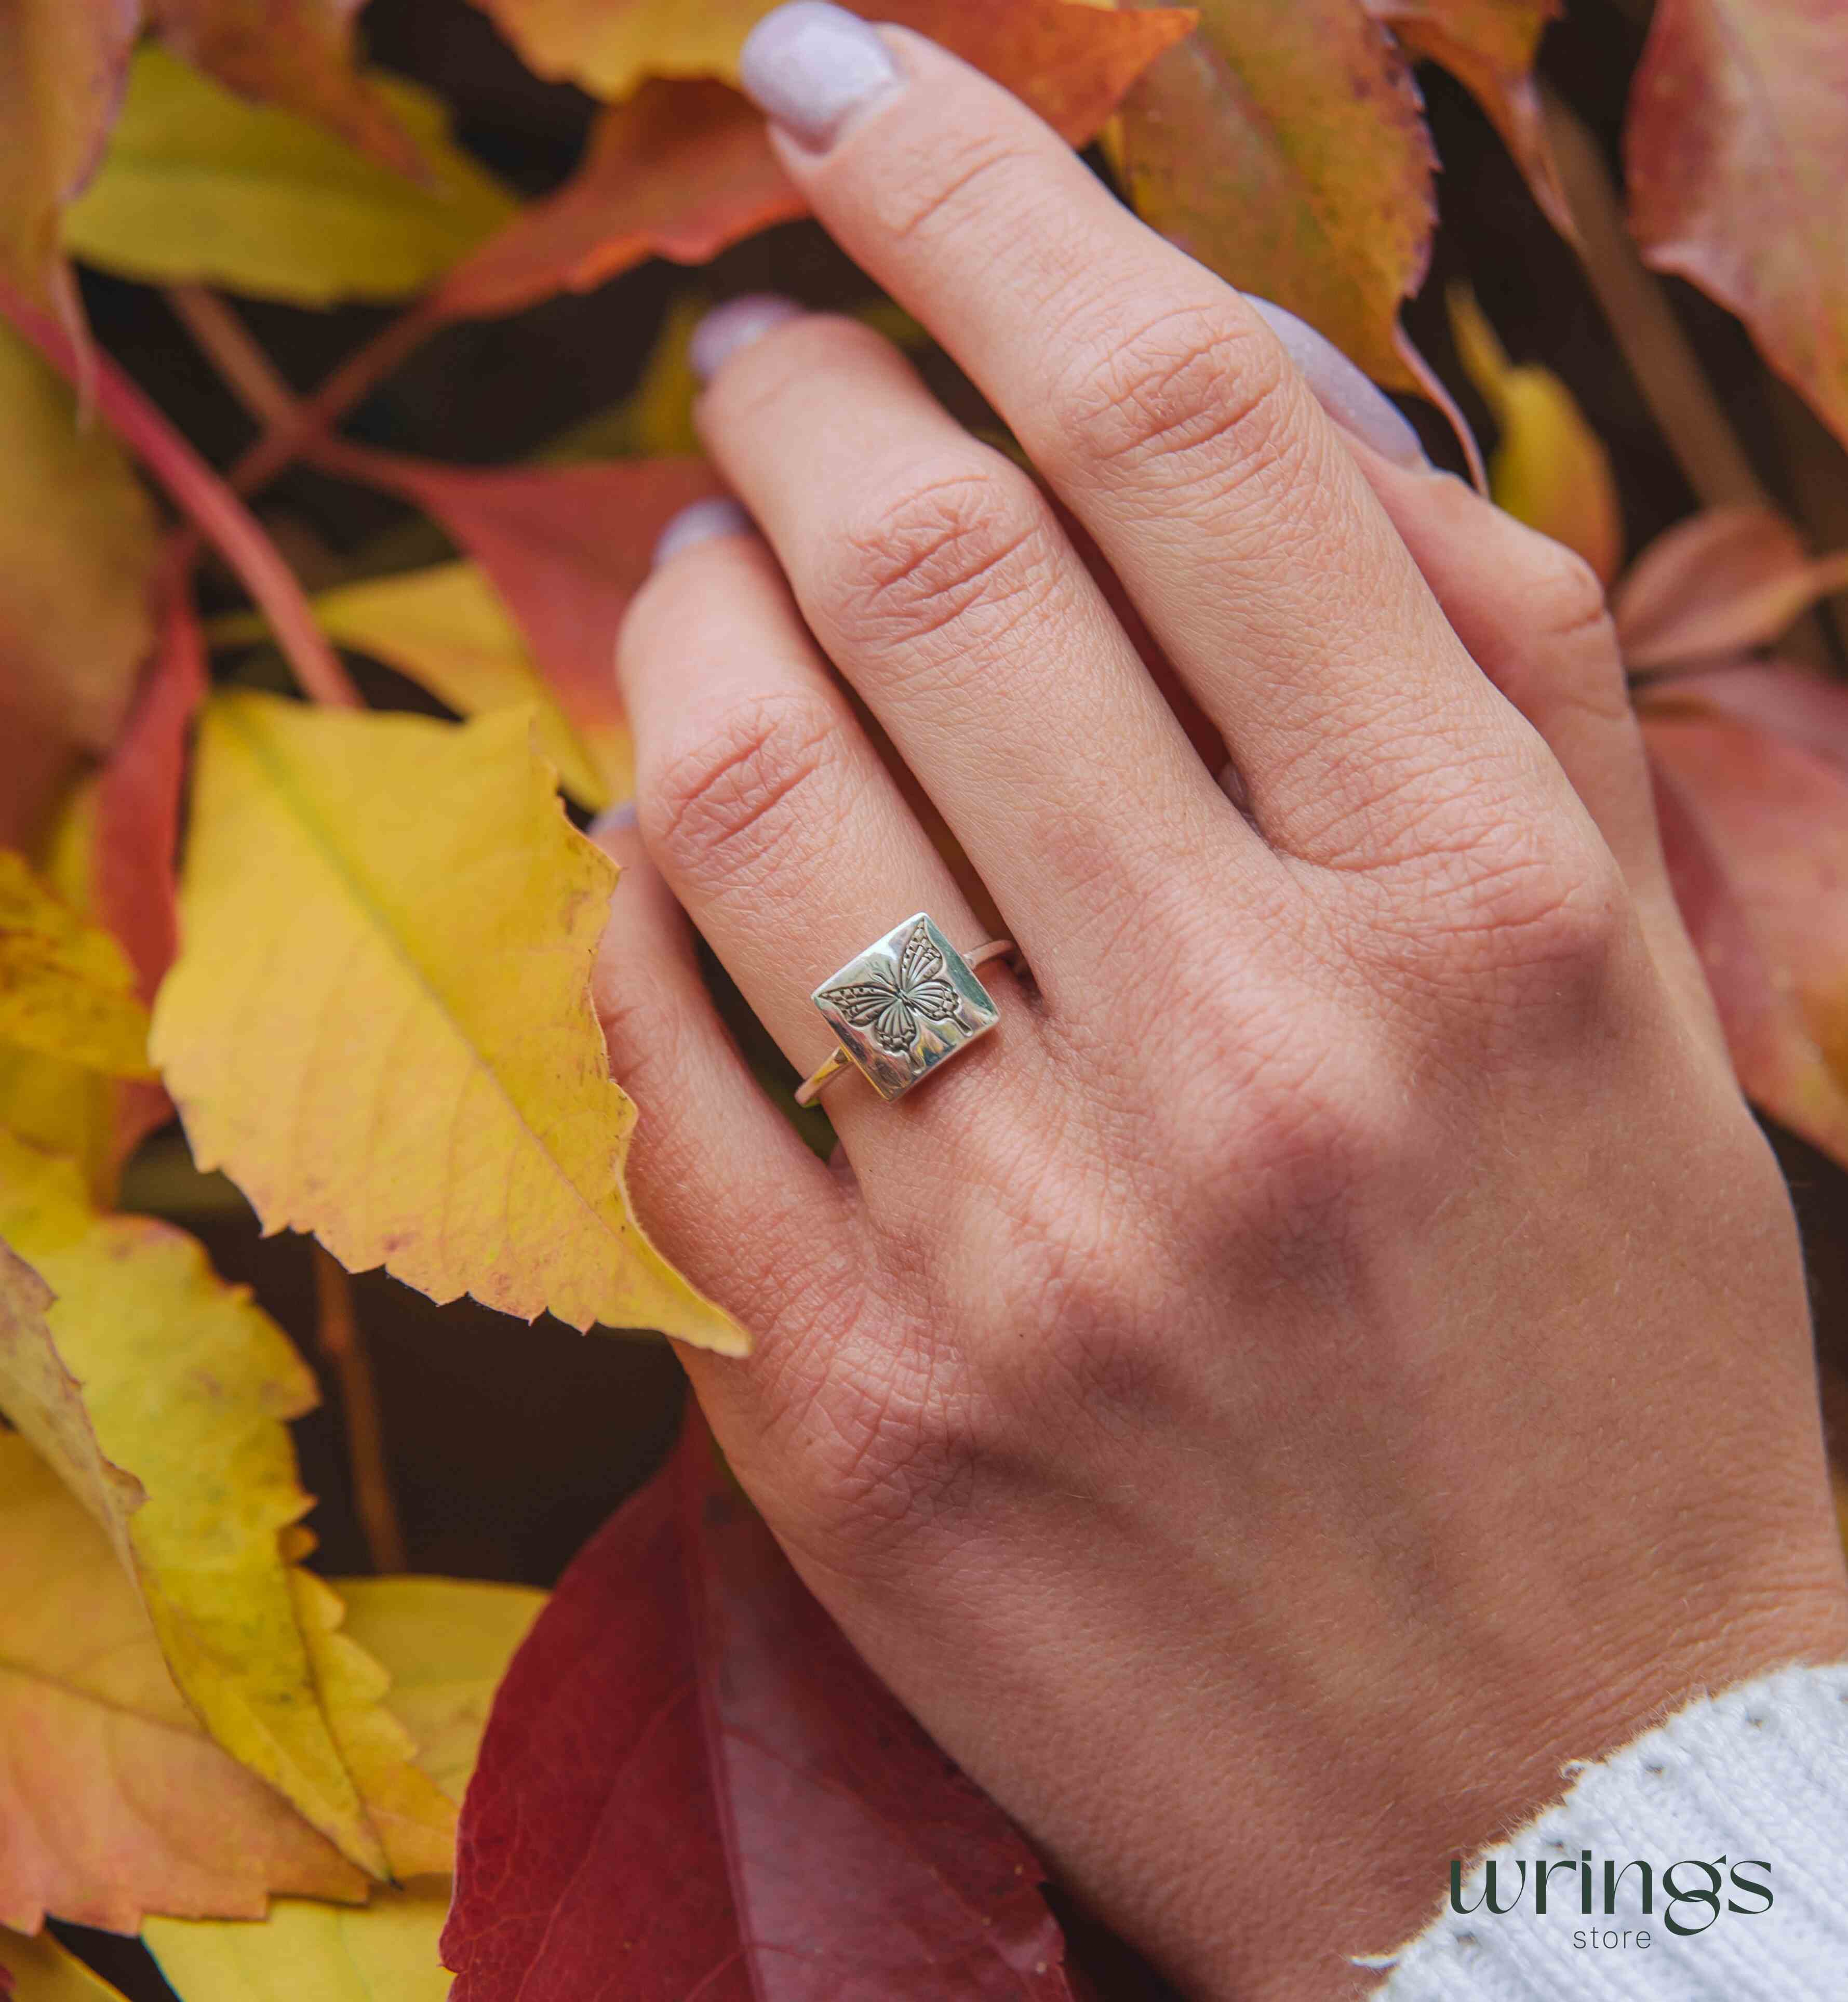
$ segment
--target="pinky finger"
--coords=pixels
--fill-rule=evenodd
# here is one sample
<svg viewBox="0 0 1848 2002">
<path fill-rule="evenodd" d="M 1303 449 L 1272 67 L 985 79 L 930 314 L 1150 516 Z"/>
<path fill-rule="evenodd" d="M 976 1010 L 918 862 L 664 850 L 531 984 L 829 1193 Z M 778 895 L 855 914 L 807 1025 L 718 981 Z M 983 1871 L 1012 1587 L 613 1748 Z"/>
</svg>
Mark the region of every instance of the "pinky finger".
<svg viewBox="0 0 1848 2002">
<path fill-rule="evenodd" d="M 849 1190 L 810 1151 L 763 1093 L 719 1017 L 700 977 L 689 926 L 665 884 L 643 854 L 639 835 L 611 816 L 591 832 L 622 870 L 592 975 L 592 992 L 614 1074 L 640 1108 L 628 1154 L 629 1191 L 643 1225 L 664 1254 L 745 1327 L 760 1348 L 773 1336 L 776 1316 L 822 1258 L 841 1255 Z"/>
</svg>

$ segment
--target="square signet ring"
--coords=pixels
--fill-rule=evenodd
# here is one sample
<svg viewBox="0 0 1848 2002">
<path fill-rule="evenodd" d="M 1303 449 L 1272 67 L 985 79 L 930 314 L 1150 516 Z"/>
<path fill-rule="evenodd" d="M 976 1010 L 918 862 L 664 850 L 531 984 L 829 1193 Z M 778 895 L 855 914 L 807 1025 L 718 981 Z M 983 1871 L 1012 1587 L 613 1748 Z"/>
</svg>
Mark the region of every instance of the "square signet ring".
<svg viewBox="0 0 1848 2002">
<path fill-rule="evenodd" d="M 919 912 L 854 957 L 812 992 L 811 999 L 837 1038 L 835 1051 L 797 1090 L 797 1104 L 811 1105 L 827 1084 L 849 1067 L 859 1069 L 884 1100 L 898 1099 L 946 1061 L 996 1025 L 999 1011 L 976 975 L 976 968 L 1015 950 L 1010 940 L 992 939 L 966 957 L 957 950 L 926 914 Z"/>
</svg>

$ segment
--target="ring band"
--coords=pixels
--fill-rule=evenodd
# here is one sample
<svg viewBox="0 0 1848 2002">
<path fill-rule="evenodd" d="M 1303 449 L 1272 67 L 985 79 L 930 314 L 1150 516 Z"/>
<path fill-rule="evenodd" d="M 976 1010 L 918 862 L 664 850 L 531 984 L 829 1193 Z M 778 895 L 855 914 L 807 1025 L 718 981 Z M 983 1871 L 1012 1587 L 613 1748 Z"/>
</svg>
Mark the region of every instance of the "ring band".
<svg viewBox="0 0 1848 2002">
<path fill-rule="evenodd" d="M 812 992 L 811 999 L 838 1038 L 835 1052 L 797 1089 L 797 1104 L 811 1106 L 829 1083 L 850 1067 L 861 1072 L 884 1100 L 898 1098 L 946 1060 L 996 1025 L 999 1011 L 975 973 L 976 968 L 1016 949 L 1009 940 L 991 939 L 967 956 L 957 951 L 927 915 L 919 912 L 863 950 Z"/>
</svg>

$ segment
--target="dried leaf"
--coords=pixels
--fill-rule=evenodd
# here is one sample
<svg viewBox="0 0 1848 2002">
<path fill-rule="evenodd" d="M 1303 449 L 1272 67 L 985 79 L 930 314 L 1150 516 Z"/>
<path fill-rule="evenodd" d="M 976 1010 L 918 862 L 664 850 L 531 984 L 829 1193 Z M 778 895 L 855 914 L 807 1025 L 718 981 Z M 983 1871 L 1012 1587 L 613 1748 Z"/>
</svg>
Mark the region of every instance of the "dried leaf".
<svg viewBox="0 0 1848 2002">
<path fill-rule="evenodd" d="M 1634 80 L 1624 142 L 1631 228 L 1650 265 L 1686 278 L 1742 317 L 1769 364 L 1804 396 L 1836 435 L 1848 442 L 1848 20 L 1839 0 L 1657 0 L 1646 48 Z"/>
<path fill-rule="evenodd" d="M 0 1924 L 34 1930 L 46 1915 L 129 1932 L 150 1912 L 257 1918 L 272 1892 L 349 1899 L 364 1896 L 366 1880 L 274 1791 L 205 1735 L 170 1677 L 146 1610 L 103 1529 L 25 1438 L 0 1432 L 0 1564 L 8 1589 L 0 1598 Z M 0 1315 L 12 1323 L 34 1306 L 0 1273 Z"/>
<path fill-rule="evenodd" d="M 1671 527 L 1643 550 L 1613 595 L 1613 609 L 1627 664 L 1634 670 L 1734 656 L 1775 640 L 1810 605 L 1848 584 L 1848 552 L 1811 560 L 1795 526 L 1770 509 L 1739 506 L 1707 509 Z"/>
<path fill-rule="evenodd" d="M 35 876 L 22 856 L 0 849 L 0 1040 L 68 1060 L 80 1066 L 118 1076 L 147 1076 L 145 1010 L 137 996 L 134 971 L 112 935 L 82 921 Z"/>
<path fill-rule="evenodd" d="M 1134 208 L 1152 225 L 1233 284 L 1274 302 L 1309 321 L 1380 382 L 1396 389 L 1427 386 L 1397 325 L 1399 306 L 1422 282 L 1435 214 L 1431 186 L 1435 159 L 1407 62 L 1389 35 L 1351 0 L 1204 0 L 1199 30 L 1156 61 L 1124 99 L 1118 122 L 1120 166 Z"/>
<path fill-rule="evenodd" d="M 1489 462 L 1491 497 L 1508 512 L 1581 554 L 1607 586 L 1617 573 L 1623 556 L 1621 507 L 1609 455 L 1564 383 L 1550 370 L 1535 364 L 1513 364 L 1466 284 L 1452 286 L 1447 301 L 1459 359 L 1498 425 L 1499 441 Z"/>
<path fill-rule="evenodd" d="M 97 424 L 80 424 L 68 387 L 13 329 L 0 319 L 0 742 L 6 745 L 0 792 L 19 786 L 33 790 L 44 762 L 68 745 L 101 755 L 113 746 L 131 699 L 138 671 L 155 635 L 149 597 L 158 553 L 157 525 L 152 505 L 112 436 Z"/>
<path fill-rule="evenodd" d="M 0 1930 L 0 1997 L 10 1997 L 10 2002 L 127 2002 L 119 1990 L 96 1976 L 48 1934 L 32 1938 Z"/>
<path fill-rule="evenodd" d="M 121 116 L 100 171 L 65 215 L 65 242 L 79 260 L 121 275 L 154 281 L 217 284 L 242 293 L 318 306 L 345 299 L 392 299 L 420 290 L 508 221 L 516 210 L 511 196 L 448 138 L 446 112 L 438 99 L 404 82 L 379 78 L 377 89 L 429 162 L 430 178 L 419 183 L 383 166 L 319 126 L 287 111 L 251 104 L 148 43 L 137 53 Z"/>
<path fill-rule="evenodd" d="M 453 540 L 478 562 L 523 630 L 535 662 L 605 777 L 612 798 L 625 799 L 633 792 L 633 759 L 612 671 L 614 642 L 624 609 L 647 574 L 655 539 L 682 506 L 719 490 L 716 476 L 703 462 L 689 459 L 493 470 L 459 468 L 369 453 L 354 469 L 392 488 L 436 518 Z"/>
<path fill-rule="evenodd" d="M 0 131 L 7 134 L 7 173 L 0 187 L 0 278 L 76 329 L 82 310 L 58 249 L 61 214 L 93 173 L 120 102 L 124 75 L 140 19 L 140 0 L 6 0 L 0 6 Z"/>
<path fill-rule="evenodd" d="M 1009 1822 L 949 1763 L 868 1670 L 805 1589 L 762 1522 L 718 1470 L 704 1427 L 691 1411 L 681 1448 L 667 1472 L 627 1505 L 576 1559 L 504 1680 L 464 1808 L 455 1904 L 442 1944 L 459 2002 L 580 2002 L 588 1969 L 622 1969 L 622 1992 L 668 2002 L 790 2002 L 819 1997 L 1069 1998 L 1060 1936 L 1037 1888 L 1043 1874 Z"/>
<path fill-rule="evenodd" d="M 12 1312 L 0 1353 L 0 1404 L 106 1528 L 138 1584 L 174 1679 L 207 1729 L 228 1752 L 283 1793 L 352 1861 L 381 1877 L 445 1855 L 450 1817 L 440 1794 L 410 1768 L 410 1745 L 382 1710 L 327 1617 L 304 1622 L 298 1603 L 326 1588 L 300 1583 L 282 1557 L 281 1536 L 308 1509 L 285 1421 L 314 1404 L 314 1382 L 284 1338 L 244 1292 L 218 1281 L 196 1242 L 148 1218 L 99 1216 L 91 1207 L 76 1167 L 0 1133 L 0 1236 L 33 1265 L 56 1297 L 41 1313 Z"/>
<path fill-rule="evenodd" d="M 601 114 L 578 172 L 555 194 L 529 207 L 451 273 L 437 293 L 433 309 L 445 318 L 508 312 L 563 290 L 587 291 L 652 256 L 694 265 L 769 225 L 807 213 L 807 205 L 772 153 L 762 116 L 735 91 L 717 82 L 648 80 L 629 101 Z"/>
<path fill-rule="evenodd" d="M 1402 44 L 1419 59 L 1436 61 L 1474 96 L 1524 173 L 1537 202 L 1557 228 L 1570 238 L 1575 232 L 1546 129 L 1533 72 L 1539 45 L 1548 23 L 1563 12 L 1563 0 L 1364 0 L 1369 12 L 1393 29 Z"/>
<path fill-rule="evenodd" d="M 240 96 L 312 119 L 332 130 L 396 173 L 417 177 L 424 169 L 417 146 L 395 119 L 389 106 L 355 70 L 352 20 L 366 0 L 147 0 L 151 20 L 173 51 Z"/>
<path fill-rule="evenodd" d="M 1092 138 L 1135 75 L 1192 26 L 1189 10 L 1168 7 L 1135 14 L 1043 0 L 859 0 L 853 9 L 870 19 L 908 27 L 937 41 L 1012 89 L 1076 145 Z M 591 9 L 576 0 L 478 0 L 539 75 L 571 80 L 608 100 L 626 97 L 646 77 L 712 78 L 736 82 L 737 54 L 748 32 L 778 0 L 707 0 L 696 6 L 681 0 L 617 0 Z"/>
<path fill-rule="evenodd" d="M 1684 804 L 1686 827 L 1664 823 L 1677 890 L 1709 972 L 1742 1083 L 1757 1104 L 1837 1160 L 1848 1164 L 1848 776 L 1822 759 L 1757 730 L 1666 695 L 1653 699 L 1644 719 L 1650 755 Z"/>
<path fill-rule="evenodd" d="M 1701 709 L 1724 715 L 1811 752 L 1848 773 L 1848 685 L 1804 666 L 1775 661 L 1752 661 L 1675 675 L 1645 699 L 1674 705 L 1697 704 Z"/>
<path fill-rule="evenodd" d="M 267 696 L 240 693 L 214 702 L 201 725 L 182 899 L 183 950 L 156 1003 L 153 1045 L 201 1167 L 224 1167 L 249 1196 L 267 1227 L 311 1229 L 353 1270 L 380 1264 L 441 1300 L 465 1292 L 528 1319 L 547 1309 L 573 1324 L 653 1327 L 730 1353 L 748 1346 L 741 1330 L 661 1259 L 629 1212 L 620 1167 L 636 1109 L 610 1077 L 588 981 L 614 878 L 609 863 L 565 820 L 550 770 L 532 754 L 527 716 L 503 710 L 458 726 L 406 716 L 314 710 Z"/>
<path fill-rule="evenodd" d="M 450 1983 L 438 1960 L 438 1941 L 448 1906 L 447 1878 L 384 1890 L 360 1910 L 281 1899 L 263 1926 L 155 1920 L 143 1934 L 169 1980 L 189 2002 L 445 2002 Z M 494 1689 L 544 1603 L 544 1595 L 521 1588 L 430 1578 L 343 1580 L 351 1633 L 390 1670 L 392 1711 L 417 1738 L 421 1763 L 459 1800 L 471 1771 Z"/>
<path fill-rule="evenodd" d="M 470 562 L 455 562 L 357 583 L 323 593 L 312 602 L 324 630 L 339 643 L 382 661 L 418 682 L 459 713 L 471 716 L 523 705 L 532 710 L 535 746 L 558 767 L 561 782 L 576 800 L 594 809 L 608 803 L 609 783 L 538 672 L 518 627 L 479 567 Z M 626 738 L 617 776 L 626 776 Z"/>
</svg>

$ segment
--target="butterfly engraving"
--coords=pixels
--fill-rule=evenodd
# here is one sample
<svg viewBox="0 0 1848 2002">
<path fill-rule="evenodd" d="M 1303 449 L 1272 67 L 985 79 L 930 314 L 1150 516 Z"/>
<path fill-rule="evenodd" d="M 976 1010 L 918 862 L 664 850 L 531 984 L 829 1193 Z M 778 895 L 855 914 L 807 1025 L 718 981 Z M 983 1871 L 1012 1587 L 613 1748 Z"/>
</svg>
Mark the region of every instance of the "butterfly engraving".
<svg viewBox="0 0 1848 2002">
<path fill-rule="evenodd" d="M 921 1021 L 968 1026 L 962 1011 L 962 998 L 947 976 L 943 954 L 921 922 L 913 926 L 899 954 L 895 981 L 873 966 L 867 979 L 822 990 L 827 999 L 856 1028 L 871 1027 L 874 1038 L 885 1050 L 898 1055 L 909 1052 L 919 1036 Z"/>
</svg>

